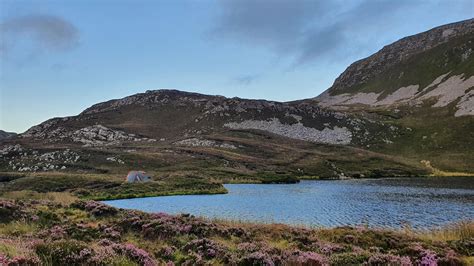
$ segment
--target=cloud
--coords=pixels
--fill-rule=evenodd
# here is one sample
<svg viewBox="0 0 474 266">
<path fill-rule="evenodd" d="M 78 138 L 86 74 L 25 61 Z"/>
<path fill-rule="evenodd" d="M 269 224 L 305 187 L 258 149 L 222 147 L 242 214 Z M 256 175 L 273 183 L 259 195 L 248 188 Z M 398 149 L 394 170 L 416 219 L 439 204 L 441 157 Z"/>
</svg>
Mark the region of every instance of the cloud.
<svg viewBox="0 0 474 266">
<path fill-rule="evenodd" d="M 0 33 L 3 39 L 1 50 L 3 55 L 10 56 L 14 53 L 21 53 L 29 57 L 44 52 L 60 52 L 67 51 L 75 47 L 79 41 L 79 34 L 78 30 L 73 24 L 58 16 L 37 14 L 33 14 L 24 16 L 11 18 L 6 20 L 0 24 Z M 27 50 L 23 49 L 26 41 L 28 43 Z"/>
<path fill-rule="evenodd" d="M 214 34 L 221 37 L 236 38 L 245 43 L 268 45 L 273 49 L 279 52 L 286 52 L 291 51 L 300 40 L 300 35 L 309 21 L 314 19 L 318 16 L 322 16 L 328 9 L 331 4 L 326 1 L 288 0 L 226 0 L 219 1 L 220 7 L 220 14 L 216 26 L 213 30 Z"/>
<path fill-rule="evenodd" d="M 329 1 L 297 0 L 221 0 L 220 9 L 213 32 L 218 37 L 225 39 L 230 39 L 246 45 L 256 45 L 267 47 L 277 55 L 291 57 L 295 66 L 312 63 L 318 60 L 334 61 L 347 58 L 347 56 L 359 53 L 376 42 L 376 45 L 382 45 L 386 38 L 392 38 L 394 29 L 412 29 L 422 24 L 423 19 L 436 17 L 443 13 L 458 10 L 470 1 L 460 0 L 451 2 L 447 1 L 377 0 L 365 0 L 345 1 L 341 0 Z"/>
<path fill-rule="evenodd" d="M 250 74 L 248 75 L 243 75 L 239 76 L 234 79 L 234 82 L 240 85 L 244 85 L 245 86 L 249 85 L 254 82 L 260 79 L 261 75 L 257 74 Z"/>
</svg>

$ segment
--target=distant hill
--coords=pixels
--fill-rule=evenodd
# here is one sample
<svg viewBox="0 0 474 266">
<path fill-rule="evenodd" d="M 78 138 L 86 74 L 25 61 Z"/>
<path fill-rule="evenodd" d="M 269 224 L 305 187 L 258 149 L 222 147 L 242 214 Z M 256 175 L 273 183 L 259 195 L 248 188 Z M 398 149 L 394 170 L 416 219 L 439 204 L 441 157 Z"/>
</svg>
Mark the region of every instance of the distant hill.
<svg viewBox="0 0 474 266">
<path fill-rule="evenodd" d="M 17 135 L 16 133 L 3 131 L 4 130 L 0 130 L 0 140 L 11 138 Z"/>
</svg>

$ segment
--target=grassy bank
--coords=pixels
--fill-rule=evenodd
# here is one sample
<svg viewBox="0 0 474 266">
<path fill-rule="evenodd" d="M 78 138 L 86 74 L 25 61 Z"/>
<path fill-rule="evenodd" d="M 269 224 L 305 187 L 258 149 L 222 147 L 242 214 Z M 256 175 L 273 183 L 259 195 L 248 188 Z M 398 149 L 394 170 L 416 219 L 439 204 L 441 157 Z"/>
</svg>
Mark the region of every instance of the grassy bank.
<svg viewBox="0 0 474 266">
<path fill-rule="evenodd" d="M 6 196 L 16 199 L 0 199 L 0 264 L 14 263 L 56 265 L 152 265 L 167 264 L 188 265 L 205 264 L 220 265 L 224 264 L 243 265 L 402 265 L 417 265 L 431 262 L 440 265 L 468 265 L 473 262 L 474 251 L 472 240 L 474 236 L 474 225 L 470 222 L 460 223 L 446 228 L 426 231 L 375 229 L 361 226 L 357 227 L 321 228 L 313 229 L 275 224 L 269 225 L 207 220 L 187 215 L 174 216 L 163 214 L 149 214 L 137 211 L 119 210 L 95 201 L 76 201 L 63 193 L 50 194 L 46 193 L 33 193 L 29 195 L 7 193 Z M 34 196 L 37 200 L 24 200 L 21 196 Z"/>
<path fill-rule="evenodd" d="M 74 196 L 82 199 L 99 200 L 106 200 L 130 198 L 159 196 L 174 195 L 203 194 L 211 194 L 228 193 L 222 183 L 198 176 L 192 175 L 175 176 L 144 183 L 127 183 L 121 178 L 114 175 L 98 174 L 91 174 L 61 173 L 31 173 L 18 177 L 11 181 L 0 183 L 0 194 L 5 193 L 27 191 L 31 191 L 39 193 L 62 192 L 67 192 Z"/>
</svg>

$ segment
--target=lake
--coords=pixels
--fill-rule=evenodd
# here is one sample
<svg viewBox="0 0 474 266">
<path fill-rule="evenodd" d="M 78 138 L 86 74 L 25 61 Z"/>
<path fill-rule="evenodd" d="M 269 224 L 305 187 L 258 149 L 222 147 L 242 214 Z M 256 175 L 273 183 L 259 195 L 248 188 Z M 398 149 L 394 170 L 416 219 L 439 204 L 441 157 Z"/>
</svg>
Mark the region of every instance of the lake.
<svg viewBox="0 0 474 266">
<path fill-rule="evenodd" d="M 448 178 L 404 178 L 314 181 L 302 181 L 296 184 L 226 184 L 229 193 L 218 195 L 194 195 L 155 197 L 105 201 L 105 203 L 119 208 L 136 209 L 148 212 L 164 212 L 172 214 L 185 213 L 211 218 L 256 222 L 293 224 L 311 226 L 332 226 L 365 224 L 370 226 L 399 228 L 407 223 L 416 228 L 434 227 L 462 220 L 474 220 L 474 178 Z"/>
</svg>

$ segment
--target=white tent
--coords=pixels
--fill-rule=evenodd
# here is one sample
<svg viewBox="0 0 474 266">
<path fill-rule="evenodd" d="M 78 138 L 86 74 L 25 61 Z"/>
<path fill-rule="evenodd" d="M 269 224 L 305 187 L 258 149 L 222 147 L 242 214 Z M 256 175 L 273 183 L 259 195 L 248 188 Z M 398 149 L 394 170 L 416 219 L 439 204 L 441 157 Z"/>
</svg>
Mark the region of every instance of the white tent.
<svg viewBox="0 0 474 266">
<path fill-rule="evenodd" d="M 127 182 L 130 183 L 142 182 L 146 182 L 151 180 L 150 176 L 146 175 L 146 173 L 142 171 L 130 171 L 127 176 L 126 179 Z"/>
</svg>

